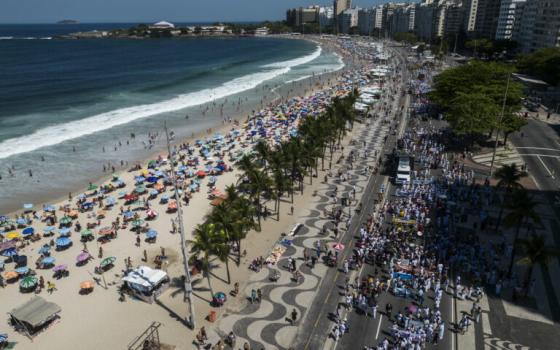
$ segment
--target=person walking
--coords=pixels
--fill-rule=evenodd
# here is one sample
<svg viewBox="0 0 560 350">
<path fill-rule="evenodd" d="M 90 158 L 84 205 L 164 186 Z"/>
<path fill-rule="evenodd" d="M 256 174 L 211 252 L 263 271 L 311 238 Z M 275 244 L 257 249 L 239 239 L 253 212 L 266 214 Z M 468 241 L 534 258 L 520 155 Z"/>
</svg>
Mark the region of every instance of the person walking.
<svg viewBox="0 0 560 350">
<path fill-rule="evenodd" d="M 257 293 L 255 289 L 252 289 L 250 298 L 251 300 L 251 304 L 254 304 L 257 298 Z"/>
<path fill-rule="evenodd" d="M 297 315 L 297 311 L 294 307 L 291 313 L 291 324 L 294 325 L 297 319 L 298 313 Z"/>
<path fill-rule="evenodd" d="M 389 303 L 387 303 L 385 308 L 386 314 L 389 320 L 391 320 L 392 309 L 392 305 Z"/>
</svg>

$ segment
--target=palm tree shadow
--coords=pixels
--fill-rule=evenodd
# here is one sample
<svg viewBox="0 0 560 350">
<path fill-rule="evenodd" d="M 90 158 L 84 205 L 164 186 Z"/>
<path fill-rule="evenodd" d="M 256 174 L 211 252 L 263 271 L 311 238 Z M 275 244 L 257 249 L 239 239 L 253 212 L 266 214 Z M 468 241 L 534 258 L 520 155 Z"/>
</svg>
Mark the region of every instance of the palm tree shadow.
<svg viewBox="0 0 560 350">
<path fill-rule="evenodd" d="M 169 313 L 169 316 L 182 324 L 186 327 L 188 328 L 189 326 L 185 319 L 172 310 L 160 301 L 161 300 L 156 299 L 155 302 L 157 305 L 161 307 Z"/>
</svg>

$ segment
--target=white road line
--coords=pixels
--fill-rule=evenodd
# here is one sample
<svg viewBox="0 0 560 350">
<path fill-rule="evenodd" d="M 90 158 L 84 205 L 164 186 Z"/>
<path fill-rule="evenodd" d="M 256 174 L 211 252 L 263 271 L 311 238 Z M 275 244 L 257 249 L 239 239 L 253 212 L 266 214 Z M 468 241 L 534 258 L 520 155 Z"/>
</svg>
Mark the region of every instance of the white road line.
<svg viewBox="0 0 560 350">
<path fill-rule="evenodd" d="M 545 169 L 549 174 L 552 178 L 553 177 L 552 173 L 548 167 L 546 165 L 540 156 L 537 155 L 537 157 Z"/>
<path fill-rule="evenodd" d="M 379 335 L 382 322 L 382 318 L 383 316 L 384 315 L 380 314 L 379 322 L 378 325 L 375 338 L 377 340 Z"/>
<path fill-rule="evenodd" d="M 532 156 L 541 157 L 558 158 L 556 159 L 560 158 L 560 155 L 554 155 L 538 154 L 519 154 L 519 156 Z"/>
<path fill-rule="evenodd" d="M 518 149 L 531 149 L 542 150 L 546 150 L 560 152 L 560 149 L 547 148 L 537 147 L 515 147 Z"/>
</svg>

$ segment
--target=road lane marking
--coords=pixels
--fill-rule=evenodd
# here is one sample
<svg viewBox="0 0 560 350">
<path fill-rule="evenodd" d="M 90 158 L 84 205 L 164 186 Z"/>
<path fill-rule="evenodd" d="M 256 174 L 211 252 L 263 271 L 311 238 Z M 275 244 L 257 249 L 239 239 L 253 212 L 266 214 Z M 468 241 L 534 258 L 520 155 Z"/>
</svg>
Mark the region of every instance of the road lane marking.
<svg viewBox="0 0 560 350">
<path fill-rule="evenodd" d="M 537 154 L 517 154 L 520 156 L 532 156 L 541 157 L 556 158 L 556 159 L 560 158 L 560 155 L 555 155 Z"/>
<path fill-rule="evenodd" d="M 518 149 L 531 149 L 542 150 L 546 150 L 560 152 L 560 149 L 547 148 L 539 147 L 515 147 Z"/>
<path fill-rule="evenodd" d="M 554 177 L 552 173 L 545 163 L 544 162 L 540 156 L 537 156 L 537 157 L 545 169 L 549 174 L 553 179 Z"/>
<path fill-rule="evenodd" d="M 384 315 L 380 314 L 379 322 L 378 325 L 375 338 L 377 340 L 379 335 L 382 322 L 382 316 Z"/>
</svg>

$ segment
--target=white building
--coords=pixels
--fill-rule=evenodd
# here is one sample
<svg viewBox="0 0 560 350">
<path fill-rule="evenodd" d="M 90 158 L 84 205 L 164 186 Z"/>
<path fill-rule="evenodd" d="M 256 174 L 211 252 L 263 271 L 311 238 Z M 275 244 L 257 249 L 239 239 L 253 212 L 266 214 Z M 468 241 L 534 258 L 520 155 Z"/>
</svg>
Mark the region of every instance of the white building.
<svg viewBox="0 0 560 350">
<path fill-rule="evenodd" d="M 358 25 L 358 16 L 359 10 L 358 8 L 355 8 L 351 9 L 347 9 L 342 12 L 340 16 L 340 29 L 342 33 L 347 34 L 349 33 L 351 28 L 359 26 Z"/>
<path fill-rule="evenodd" d="M 519 24 L 521 12 L 520 9 L 525 4 L 526 0 L 502 0 L 500 7 L 500 11 L 498 21 L 497 29 L 495 38 L 498 40 L 510 40 L 513 34 L 515 26 Z"/>
<path fill-rule="evenodd" d="M 269 28 L 265 27 L 261 27 L 256 29 L 254 35 L 257 36 L 265 36 L 269 34 Z"/>
<path fill-rule="evenodd" d="M 331 5 L 330 7 L 320 7 L 319 10 L 319 22 L 322 27 L 331 26 L 334 22 L 334 9 Z"/>
<path fill-rule="evenodd" d="M 160 21 L 148 27 L 151 29 L 171 29 L 175 28 L 175 25 L 169 22 L 165 21 Z"/>
</svg>

